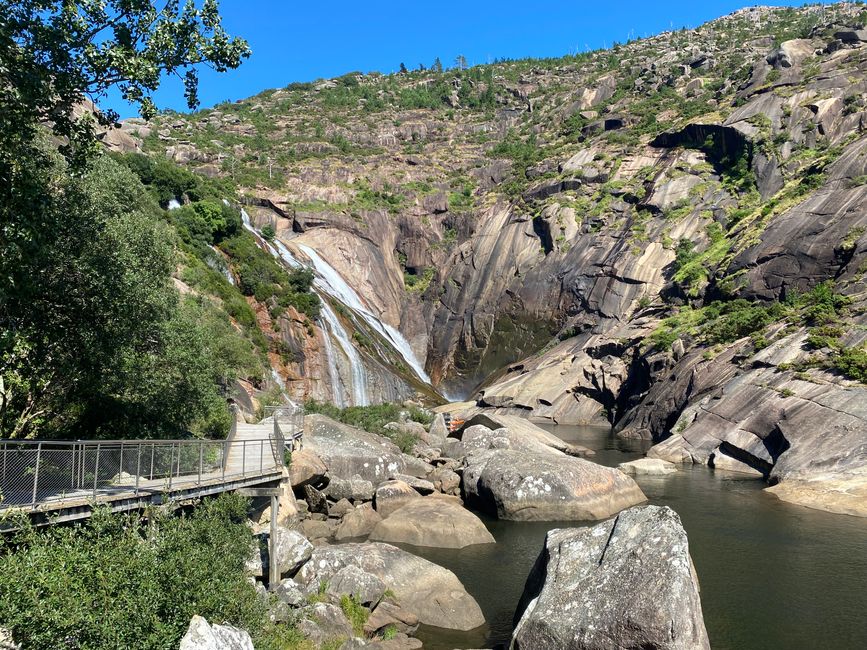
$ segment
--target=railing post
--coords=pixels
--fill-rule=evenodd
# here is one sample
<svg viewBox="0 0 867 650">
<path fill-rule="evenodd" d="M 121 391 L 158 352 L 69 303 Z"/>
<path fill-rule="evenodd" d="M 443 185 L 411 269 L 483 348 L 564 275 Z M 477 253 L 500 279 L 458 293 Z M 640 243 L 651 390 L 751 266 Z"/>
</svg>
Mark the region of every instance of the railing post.
<svg viewBox="0 0 867 650">
<path fill-rule="evenodd" d="M 198 476 L 197 485 L 201 485 L 202 474 L 203 456 L 203 441 L 199 441 L 199 455 L 198 472 Z"/>
<path fill-rule="evenodd" d="M 99 461 L 101 448 L 101 444 L 97 442 L 97 446 L 95 462 L 94 481 L 93 494 L 94 500 L 96 497 L 97 487 L 99 472 Z"/>
<path fill-rule="evenodd" d="M 40 441 L 37 446 L 37 451 L 36 464 L 34 476 L 34 480 L 32 494 L 32 500 L 31 507 L 35 508 L 36 504 L 38 483 L 41 458 L 42 444 Z"/>
<path fill-rule="evenodd" d="M 260 449 L 260 468 L 259 473 L 262 474 L 264 465 L 263 466 L 264 456 L 264 445 L 265 441 L 260 439 L 259 443 Z"/>
<path fill-rule="evenodd" d="M 156 443 L 151 446 L 151 454 L 150 465 L 149 480 L 153 480 L 154 468 L 154 459 Z"/>
<path fill-rule="evenodd" d="M 228 459 L 229 448 L 231 443 L 227 441 L 223 441 L 223 456 L 221 460 L 221 482 L 225 483 L 226 466 Z"/>
<path fill-rule="evenodd" d="M 269 589 L 273 591 L 275 589 L 280 578 L 280 568 L 277 561 L 277 520 L 279 503 L 278 502 L 278 497 L 272 495 L 271 500 L 271 514 L 269 544 Z"/>
<path fill-rule="evenodd" d="M 242 440 L 242 476 L 243 478 L 246 474 L 246 440 Z"/>
<path fill-rule="evenodd" d="M 122 479 L 123 478 L 119 476 L 123 473 L 123 460 L 124 444 L 121 440 L 120 446 L 120 450 L 119 465 L 118 474 L 121 481 Z"/>
<path fill-rule="evenodd" d="M 141 459 L 142 445 L 143 443 L 139 442 L 138 445 L 137 459 L 136 468 L 135 491 L 135 495 L 139 496 L 140 473 Z"/>
<path fill-rule="evenodd" d="M 168 490 L 171 491 L 173 471 L 174 461 L 174 443 L 170 443 L 170 457 L 168 483 Z"/>
</svg>

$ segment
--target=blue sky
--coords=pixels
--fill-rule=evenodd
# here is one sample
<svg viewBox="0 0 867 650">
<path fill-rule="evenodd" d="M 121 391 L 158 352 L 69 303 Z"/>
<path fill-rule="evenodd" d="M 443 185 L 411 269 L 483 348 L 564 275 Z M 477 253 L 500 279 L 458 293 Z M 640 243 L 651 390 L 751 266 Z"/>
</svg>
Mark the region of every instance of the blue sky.
<svg viewBox="0 0 867 650">
<path fill-rule="evenodd" d="M 454 1 L 423 2 L 374 0 L 299 2 L 288 0 L 222 0 L 220 4 L 225 26 L 230 33 L 248 39 L 254 54 L 238 69 L 221 75 L 208 70 L 201 71 L 200 98 L 203 108 L 227 100 L 243 99 L 267 88 L 281 87 L 291 82 L 336 76 L 354 70 L 392 72 L 404 61 L 409 68 L 431 64 L 437 55 L 449 67 L 460 53 L 472 64 L 503 57 L 509 58 L 558 56 L 579 50 L 599 48 L 632 36 L 639 37 L 683 26 L 694 27 L 706 21 L 753 3 L 735 0 L 641 0 L 556 2 L 549 0 Z M 182 88 L 177 80 L 167 80 L 156 96 L 158 107 L 185 110 Z M 116 96 L 99 103 L 117 110 L 123 118 L 136 115 L 135 109 Z M 771 4 L 791 6 L 805 4 L 800 1 L 777 0 Z"/>
</svg>

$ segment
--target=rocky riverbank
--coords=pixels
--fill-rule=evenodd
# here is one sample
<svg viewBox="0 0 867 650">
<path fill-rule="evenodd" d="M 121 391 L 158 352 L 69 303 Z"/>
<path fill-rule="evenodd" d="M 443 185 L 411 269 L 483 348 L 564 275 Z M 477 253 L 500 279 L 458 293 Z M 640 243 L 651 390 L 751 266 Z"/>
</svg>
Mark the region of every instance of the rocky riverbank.
<svg viewBox="0 0 867 650">
<path fill-rule="evenodd" d="M 292 622 L 316 647 L 339 642 L 341 648 L 365 647 L 398 650 L 422 647 L 413 636 L 418 627 L 468 632 L 486 623 L 478 604 L 452 572 L 404 549 L 429 547 L 452 549 L 496 542 L 478 516 L 465 506 L 482 507 L 503 518 L 601 520 L 645 499 L 633 479 L 616 469 L 601 466 L 574 454 L 589 455 L 590 450 L 565 443 L 523 419 L 489 413 L 473 419 L 451 432 L 440 414 L 423 430 L 407 418 L 388 425 L 388 430 L 412 429 L 421 434 L 411 453 L 404 453 L 388 439 L 317 414 L 306 417 L 304 448 L 294 453 L 286 474 L 287 489 L 279 500 L 276 556 L 269 557 L 270 508 L 256 511 L 252 524 L 262 542 L 259 550 L 246 567 L 260 590 L 270 589 L 277 597 L 272 619 Z M 191 626 L 190 635 L 203 638 L 222 634 L 220 628 L 200 621 Z M 666 541 L 647 552 L 678 555 L 685 544 L 669 549 Z M 270 562 L 278 563 L 279 584 L 267 585 Z M 636 533 L 644 537 L 651 528 L 646 525 Z M 531 647 L 525 637 L 517 647 Z"/>
</svg>

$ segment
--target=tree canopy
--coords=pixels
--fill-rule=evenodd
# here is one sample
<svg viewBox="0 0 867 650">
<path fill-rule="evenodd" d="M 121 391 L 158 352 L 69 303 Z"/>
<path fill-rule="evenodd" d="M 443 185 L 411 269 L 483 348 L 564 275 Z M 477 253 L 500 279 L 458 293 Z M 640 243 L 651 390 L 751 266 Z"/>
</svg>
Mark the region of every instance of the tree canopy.
<svg viewBox="0 0 867 650">
<path fill-rule="evenodd" d="M 250 343 L 239 340 L 226 319 L 216 318 L 209 303 L 180 296 L 171 279 L 179 261 L 178 237 L 158 203 L 195 190 L 197 180 L 168 163 L 139 161 L 139 170 L 98 154 L 96 127 L 113 123 L 117 116 L 110 111 L 94 114 L 83 102 L 98 99 L 114 86 L 148 118 L 156 110 L 151 97 L 166 74 L 183 77 L 189 106 L 198 105 L 196 66 L 206 65 L 220 71 L 235 67 L 250 53 L 246 42 L 223 31 L 216 0 L 205 0 L 199 7 L 193 2 L 137 0 L 0 0 L 0 437 L 93 436 L 129 437 L 221 433 L 229 424 L 222 392 L 235 367 L 255 368 L 258 362 Z M 223 221 L 223 205 L 213 204 L 201 219 Z"/>
<path fill-rule="evenodd" d="M 109 110 L 92 115 L 90 111 L 75 110 L 88 98 L 96 102 L 112 87 L 118 88 L 125 99 L 139 106 L 143 118 L 152 117 L 157 109 L 151 97 L 167 74 L 182 78 L 189 107 L 198 106 L 198 66 L 205 65 L 221 72 L 238 66 L 251 52 L 245 40 L 228 36 L 222 26 L 216 0 L 205 0 L 200 8 L 193 2 L 138 0 L 0 0 L 0 148 L 7 150 L 15 141 L 28 142 L 38 124 L 50 123 L 55 134 L 65 139 L 64 153 L 80 161 L 92 150 L 96 123 L 106 126 L 115 123 L 118 114 Z"/>
</svg>

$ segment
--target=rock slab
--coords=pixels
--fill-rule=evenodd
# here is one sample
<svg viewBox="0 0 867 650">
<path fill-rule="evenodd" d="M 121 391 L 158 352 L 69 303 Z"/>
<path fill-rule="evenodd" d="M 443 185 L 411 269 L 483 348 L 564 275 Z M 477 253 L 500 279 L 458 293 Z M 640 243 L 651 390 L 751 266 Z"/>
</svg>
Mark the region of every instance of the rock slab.
<svg viewBox="0 0 867 650">
<path fill-rule="evenodd" d="M 311 593 L 316 592 L 322 582 L 330 583 L 336 574 L 345 567 L 353 565 L 381 580 L 403 609 L 415 615 L 420 623 L 443 628 L 464 631 L 474 629 L 484 623 L 484 618 L 478 604 L 466 591 L 459 579 L 450 571 L 433 563 L 390 545 L 381 543 L 349 543 L 332 546 L 324 546 L 315 549 L 311 558 L 300 570 L 296 579 L 301 584 Z"/>
<path fill-rule="evenodd" d="M 677 514 L 668 507 L 640 506 L 626 510 L 613 519 L 589 528 L 552 530 L 547 534 L 545 546 L 529 576 L 516 616 L 517 622 L 511 645 L 512 650 L 601 650 L 605 648 L 654 648 L 664 650 L 693 650 L 710 648 L 702 613 L 698 584 L 689 553 L 686 533 Z"/>
<path fill-rule="evenodd" d="M 255 650 L 249 632 L 227 625 L 211 625 L 202 616 L 193 616 L 187 631 L 180 644 L 180 650 Z"/>
<path fill-rule="evenodd" d="M 494 539 L 481 520 L 475 515 L 463 507 L 458 498 L 442 496 L 431 496 L 424 498 L 414 499 L 392 513 L 377 525 L 370 536 L 371 541 L 379 541 L 411 544 L 417 546 L 445 548 L 461 548 L 477 544 L 495 543 Z"/>
<path fill-rule="evenodd" d="M 470 455 L 464 474 L 464 494 L 468 505 L 494 514 L 501 519 L 530 521 L 591 520 L 602 519 L 646 500 L 645 496 L 632 478 L 616 469 L 608 468 L 586 460 L 560 454 L 536 455 L 508 449 L 499 449 Z"/>
</svg>

